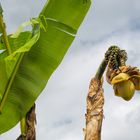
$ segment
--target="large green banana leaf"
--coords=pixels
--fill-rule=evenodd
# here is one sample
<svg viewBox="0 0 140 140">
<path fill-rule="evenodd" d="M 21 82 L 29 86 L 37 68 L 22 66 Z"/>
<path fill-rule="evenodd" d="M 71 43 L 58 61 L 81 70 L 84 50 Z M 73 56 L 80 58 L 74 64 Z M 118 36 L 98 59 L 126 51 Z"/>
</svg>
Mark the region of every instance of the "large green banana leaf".
<svg viewBox="0 0 140 140">
<path fill-rule="evenodd" d="M 39 16 L 38 20 L 39 22 L 35 24 L 33 30 L 28 32 L 23 32 L 15 38 L 9 35 L 9 39 L 12 51 L 12 54 L 8 56 L 4 48 L 3 44 L 0 45 L 0 49 L 4 51 L 0 55 L 0 100 L 2 100 L 3 95 L 7 93 L 7 97 L 1 111 L 0 118 L 0 134 L 4 133 L 16 125 L 27 112 L 34 103 L 37 98 L 45 87 L 47 82 L 51 75 L 58 66 L 62 60 L 68 49 L 74 39 L 78 29 L 86 14 L 90 6 L 90 0 L 49 0 L 43 9 Z"/>
</svg>

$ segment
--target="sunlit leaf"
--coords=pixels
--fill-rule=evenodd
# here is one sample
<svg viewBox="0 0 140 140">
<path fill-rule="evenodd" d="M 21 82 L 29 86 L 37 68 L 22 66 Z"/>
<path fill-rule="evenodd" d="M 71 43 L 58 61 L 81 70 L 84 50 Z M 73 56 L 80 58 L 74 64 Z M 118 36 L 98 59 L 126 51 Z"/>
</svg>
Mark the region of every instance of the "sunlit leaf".
<svg viewBox="0 0 140 140">
<path fill-rule="evenodd" d="M 43 9 L 39 16 L 39 26 L 35 25 L 32 32 L 33 37 L 29 35 L 23 44 L 21 38 L 14 38 L 12 42 L 10 43 L 12 48 L 13 48 L 13 52 L 10 56 L 6 56 L 6 52 L 0 53 L 0 82 L 1 80 L 0 89 L 0 98 L 7 91 L 9 90 L 8 95 L 0 116 L 0 134 L 6 132 L 18 123 L 21 119 L 27 112 L 34 103 L 37 98 L 45 87 L 51 75 L 61 62 L 66 53 L 75 37 L 76 33 L 86 14 L 90 6 L 90 0 L 86 0 L 84 3 L 83 0 L 60 0 L 62 1 L 54 0 L 49 0 Z M 37 38 L 31 43 L 29 43 L 37 33 L 39 31 L 39 39 Z M 6 61 L 10 57 L 11 64 Z M 12 43 L 17 39 L 16 46 Z M 13 55 L 19 55 L 17 58 Z M 25 37 L 27 35 L 23 35 L 23 39 Z M 12 62 L 12 61 L 14 61 L 14 68 Z M 20 36 L 19 33 L 16 37 Z M 26 43 L 28 45 L 25 47 Z"/>
</svg>

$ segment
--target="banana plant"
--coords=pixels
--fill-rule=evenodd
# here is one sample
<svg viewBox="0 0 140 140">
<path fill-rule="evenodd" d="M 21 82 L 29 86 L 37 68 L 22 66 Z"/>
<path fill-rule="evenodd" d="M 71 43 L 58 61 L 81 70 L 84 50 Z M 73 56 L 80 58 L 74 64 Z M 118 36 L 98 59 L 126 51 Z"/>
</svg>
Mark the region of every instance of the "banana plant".
<svg viewBox="0 0 140 140">
<path fill-rule="evenodd" d="M 56 69 L 61 62 L 67 51 L 72 43 L 81 24 L 86 14 L 89 9 L 91 2 L 90 0 L 60 0 L 62 1 L 54 0 L 48 0 L 37 18 L 33 18 L 28 22 L 24 23 L 17 31 L 16 33 L 9 35 L 6 34 L 5 25 L 3 21 L 3 12 L 4 11 L 0 10 L 0 21 L 1 25 L 0 30 L 1 35 L 0 38 L 0 82 L 0 130 L 0 134 L 4 133 L 15 126 L 26 114 L 32 106 L 45 87 L 49 79 L 52 74 Z M 28 31 L 21 30 L 27 25 L 31 25 L 32 29 Z"/>
</svg>

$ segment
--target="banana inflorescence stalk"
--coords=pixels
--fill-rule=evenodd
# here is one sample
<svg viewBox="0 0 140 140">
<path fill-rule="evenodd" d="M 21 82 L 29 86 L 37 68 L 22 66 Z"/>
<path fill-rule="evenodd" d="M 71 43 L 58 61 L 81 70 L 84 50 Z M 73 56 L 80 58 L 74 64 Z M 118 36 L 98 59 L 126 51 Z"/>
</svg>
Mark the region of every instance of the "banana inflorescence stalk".
<svg viewBox="0 0 140 140">
<path fill-rule="evenodd" d="M 103 79 L 102 77 L 108 64 L 108 69 L 114 69 L 112 70 L 119 69 L 120 64 L 121 65 L 124 65 L 126 60 L 126 53 L 123 52 L 125 51 L 121 51 L 119 47 L 115 46 L 111 46 L 107 51 L 103 60 L 99 67 L 95 76 L 91 81 L 90 83 L 89 90 L 87 98 L 87 112 L 85 116 L 86 118 L 86 128 L 84 129 L 85 139 L 83 140 L 101 140 L 101 132 L 103 117 L 103 110 L 104 102 L 103 87 L 102 89 L 103 83 Z"/>
</svg>

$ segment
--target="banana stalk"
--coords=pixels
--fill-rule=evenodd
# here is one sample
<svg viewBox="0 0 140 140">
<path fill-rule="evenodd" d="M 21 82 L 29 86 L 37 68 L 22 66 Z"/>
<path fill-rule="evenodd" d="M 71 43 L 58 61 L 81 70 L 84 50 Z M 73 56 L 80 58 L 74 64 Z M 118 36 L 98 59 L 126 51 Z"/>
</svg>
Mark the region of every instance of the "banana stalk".
<svg viewBox="0 0 140 140">
<path fill-rule="evenodd" d="M 94 78 L 93 77 L 90 83 L 89 90 L 87 97 L 87 112 L 85 116 L 86 118 L 86 128 L 84 130 L 85 136 L 84 140 L 101 140 L 101 133 L 103 117 L 103 112 L 104 100 L 103 87 L 102 89 L 103 83 L 103 77 L 102 79 L 103 73 L 104 73 L 109 61 L 118 53 L 119 48 L 116 46 L 111 46 L 105 54 L 105 58 L 104 59 L 100 65 Z"/>
<path fill-rule="evenodd" d="M 89 90 L 87 98 L 87 105 L 86 122 L 86 129 L 84 129 L 85 135 L 85 139 L 83 140 L 101 140 L 101 132 L 103 116 L 104 97 L 103 93 L 103 89 L 102 87 L 103 81 L 102 81 L 99 79 L 93 78 L 90 83 Z"/>
<path fill-rule="evenodd" d="M 85 135 L 85 139 L 83 140 L 101 140 L 101 131 L 103 116 L 104 97 L 103 94 L 103 87 L 102 89 L 103 81 L 102 76 L 104 72 L 107 65 L 107 61 L 104 59 L 99 67 L 99 68 L 95 76 L 91 81 L 90 83 L 89 90 L 87 98 L 87 112 L 85 116 L 86 118 L 86 128 L 84 130 Z"/>
<path fill-rule="evenodd" d="M 21 131 L 21 135 L 16 139 L 19 140 L 36 140 L 36 134 L 35 127 L 36 119 L 35 108 L 35 104 L 34 104 L 26 115 L 27 116 L 20 121 Z"/>
</svg>

